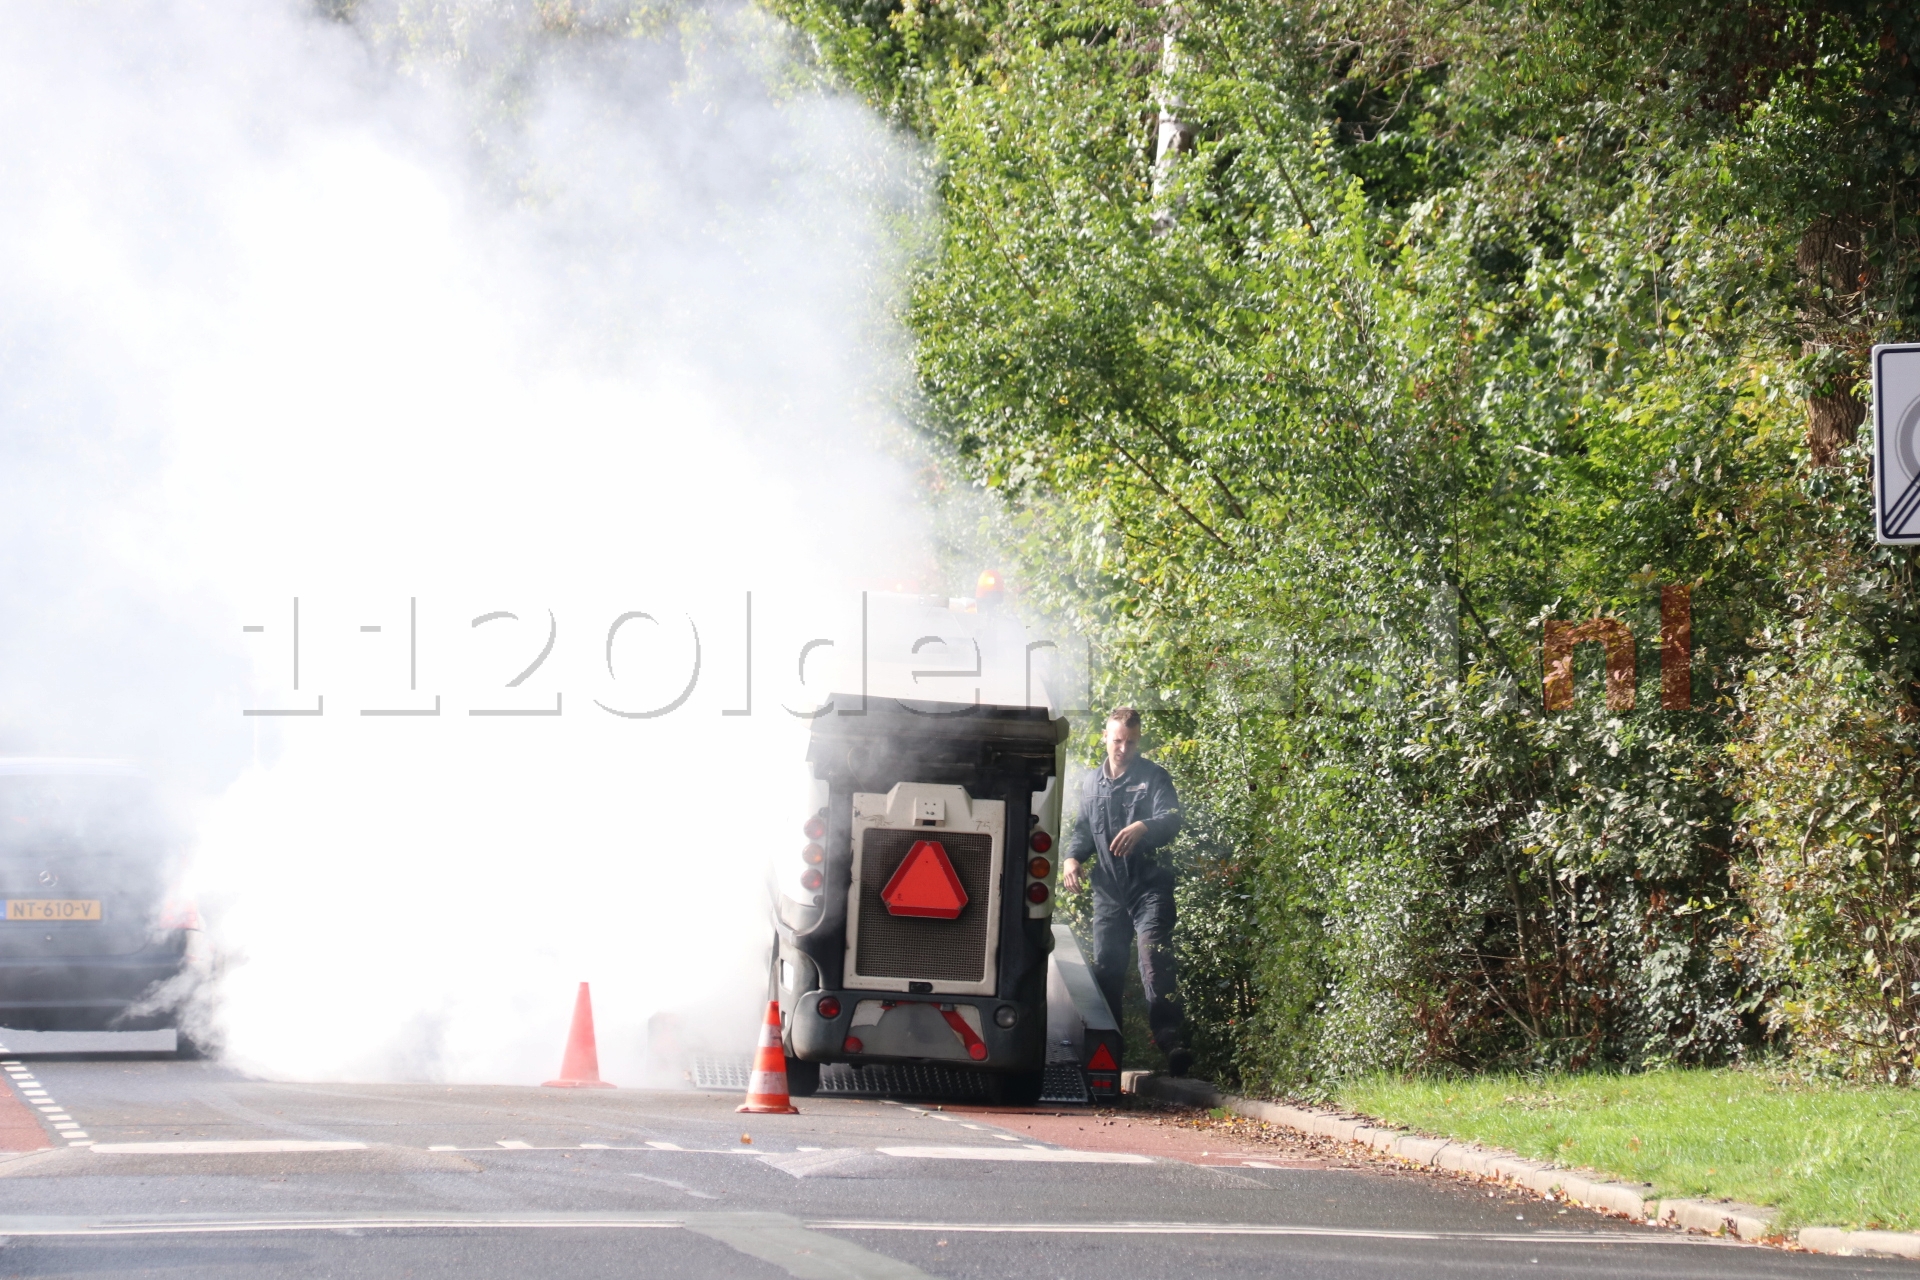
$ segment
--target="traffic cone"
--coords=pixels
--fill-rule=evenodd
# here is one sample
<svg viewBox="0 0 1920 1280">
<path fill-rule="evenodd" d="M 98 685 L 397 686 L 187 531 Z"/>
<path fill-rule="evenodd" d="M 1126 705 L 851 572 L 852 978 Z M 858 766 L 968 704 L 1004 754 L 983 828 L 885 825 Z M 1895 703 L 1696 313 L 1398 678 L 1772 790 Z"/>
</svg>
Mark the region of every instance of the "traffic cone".
<svg viewBox="0 0 1920 1280">
<path fill-rule="evenodd" d="M 543 1087 L 570 1088 L 610 1088 L 615 1087 L 599 1078 L 596 1043 L 588 982 L 579 985 L 570 1031 L 559 1078 L 545 1082 Z"/>
<path fill-rule="evenodd" d="M 785 1068 L 785 1057 L 781 1039 L 778 1000 L 771 1000 L 757 1050 L 745 1103 L 737 1108 L 737 1112 L 784 1114 L 799 1114 L 790 1101 Z"/>
</svg>

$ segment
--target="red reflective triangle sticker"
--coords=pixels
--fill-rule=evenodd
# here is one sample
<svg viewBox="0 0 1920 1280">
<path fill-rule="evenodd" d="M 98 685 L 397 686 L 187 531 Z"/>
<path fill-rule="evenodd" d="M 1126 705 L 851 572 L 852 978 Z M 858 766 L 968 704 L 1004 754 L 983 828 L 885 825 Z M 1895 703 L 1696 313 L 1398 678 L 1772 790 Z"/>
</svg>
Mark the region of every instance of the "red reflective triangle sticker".
<svg viewBox="0 0 1920 1280">
<path fill-rule="evenodd" d="M 1094 1071 L 1113 1071 L 1118 1070 L 1118 1065 L 1108 1046 L 1104 1042 L 1097 1045 L 1096 1050 L 1086 1069 Z"/>
<path fill-rule="evenodd" d="M 956 919 L 969 899 L 942 845 L 938 841 L 920 840 L 913 845 L 881 892 L 881 897 L 892 915 Z"/>
</svg>

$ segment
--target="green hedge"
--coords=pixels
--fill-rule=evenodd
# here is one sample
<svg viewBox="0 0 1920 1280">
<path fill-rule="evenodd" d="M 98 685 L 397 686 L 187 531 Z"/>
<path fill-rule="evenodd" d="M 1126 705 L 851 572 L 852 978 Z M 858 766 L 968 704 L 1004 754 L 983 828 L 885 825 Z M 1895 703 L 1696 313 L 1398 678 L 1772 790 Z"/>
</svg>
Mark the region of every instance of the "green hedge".
<svg viewBox="0 0 1920 1280">
<path fill-rule="evenodd" d="M 1916 14 L 1903 5 L 1371 3 L 767 0 L 806 36 L 822 70 L 925 139 L 942 221 L 909 310 L 933 490 L 954 525 L 985 512 L 954 554 L 956 574 L 1004 558 L 1027 614 L 1096 638 L 1100 696 L 1153 707 L 1148 733 L 1197 813 L 1183 892 L 1186 990 L 1206 1068 L 1256 1087 L 1311 1089 L 1380 1069 L 1637 1067 L 1727 1061 L 1783 1045 L 1822 1066 L 1906 1081 L 1914 1067 L 1920 971 L 1915 875 L 1916 640 L 1912 556 L 1871 545 L 1864 443 L 1851 441 L 1849 401 L 1872 340 L 1915 333 Z M 1547 713 L 1541 701 L 1543 623 L 1600 614 L 1632 628 L 1641 672 L 1635 710 L 1602 703 L 1597 645 L 1578 648 L 1576 707 Z M 1692 709 L 1660 708 L 1659 601 L 1665 583 L 1693 588 Z M 1156 157 L 1162 117 L 1178 121 L 1191 146 Z"/>
</svg>

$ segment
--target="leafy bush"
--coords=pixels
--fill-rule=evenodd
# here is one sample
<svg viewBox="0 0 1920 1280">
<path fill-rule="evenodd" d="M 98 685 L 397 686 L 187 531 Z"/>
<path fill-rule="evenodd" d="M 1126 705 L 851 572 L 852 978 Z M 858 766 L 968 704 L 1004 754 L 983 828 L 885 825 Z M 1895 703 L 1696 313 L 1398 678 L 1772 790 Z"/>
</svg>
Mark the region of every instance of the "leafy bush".
<svg viewBox="0 0 1920 1280">
<path fill-rule="evenodd" d="M 1747 730 L 1731 749 L 1742 794 L 1742 832 L 1748 853 L 1738 879 L 1752 913 L 1737 950 L 1777 994 L 1767 1013 L 1812 1064 L 1911 1084 L 1920 1065 L 1920 710 L 1913 705 L 1916 647 L 1911 563 L 1855 536 L 1827 539 L 1828 555 L 1807 575 L 1808 602 L 1800 615 L 1758 638 L 1763 652 L 1748 671 L 1740 699 Z"/>
<path fill-rule="evenodd" d="M 1909 1070 L 1912 963 L 1911 557 L 1865 544 L 1864 451 L 1848 447 L 1865 345 L 1913 316 L 1911 260 L 1920 150 L 1914 13 L 1893 4 L 1544 6 L 1067 0 L 1050 5 L 768 0 L 811 39 L 826 66 L 928 142 L 945 222 L 909 309 L 932 472 L 947 492 L 985 489 L 995 500 L 972 554 L 1011 558 L 1024 610 L 1098 639 L 1103 696 L 1140 704 L 1196 815 L 1180 938 L 1203 1064 L 1259 1088 L 1308 1089 L 1376 1068 L 1629 1066 L 1721 1061 L 1779 1042 L 1850 1070 Z M 1595 645 L 1577 650 L 1577 707 L 1549 714 L 1540 699 L 1544 621 L 1617 616 L 1636 636 L 1641 677 L 1635 710 L 1602 707 Z M 1657 600 L 1662 583 L 1694 588 L 1692 710 L 1659 708 Z"/>
</svg>

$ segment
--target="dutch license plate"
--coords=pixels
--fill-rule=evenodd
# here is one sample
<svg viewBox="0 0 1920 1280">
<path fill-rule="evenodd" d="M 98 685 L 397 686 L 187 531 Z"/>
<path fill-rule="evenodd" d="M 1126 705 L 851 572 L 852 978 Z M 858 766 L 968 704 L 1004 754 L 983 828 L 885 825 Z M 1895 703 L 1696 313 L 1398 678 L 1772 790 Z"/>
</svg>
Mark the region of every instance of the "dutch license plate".
<svg viewBox="0 0 1920 1280">
<path fill-rule="evenodd" d="M 6 919 L 11 922 L 100 922 L 103 917 L 101 900 L 57 899 L 9 899 L 6 903 Z"/>
</svg>

